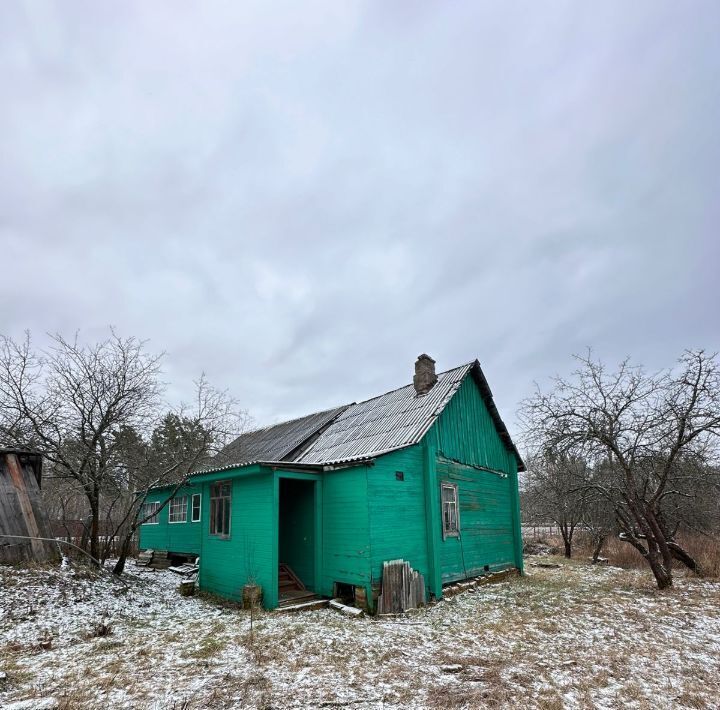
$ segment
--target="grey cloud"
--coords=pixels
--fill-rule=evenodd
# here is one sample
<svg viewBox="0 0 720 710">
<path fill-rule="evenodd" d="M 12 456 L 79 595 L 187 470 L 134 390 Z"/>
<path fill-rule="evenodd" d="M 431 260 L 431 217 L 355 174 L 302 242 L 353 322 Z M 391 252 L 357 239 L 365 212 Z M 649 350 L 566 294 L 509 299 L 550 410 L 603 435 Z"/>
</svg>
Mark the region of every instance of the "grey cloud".
<svg viewBox="0 0 720 710">
<path fill-rule="evenodd" d="M 0 9 L 0 241 L 6 268 L 0 281 L 0 333 L 80 330 L 92 338 L 110 323 L 167 351 L 166 372 L 172 398 L 182 397 L 201 370 L 236 394 L 262 423 L 377 394 L 410 380 L 414 356 L 428 350 L 444 368 L 479 356 L 507 421 L 534 380 L 572 367 L 569 355 L 591 344 L 610 361 L 632 354 L 652 367 L 667 365 L 685 346 L 720 348 L 716 282 L 720 141 L 720 51 L 712 31 L 720 19 L 717 3 L 613 2 L 582 8 L 575 3 L 376 3 L 140 3 L 8 3 Z"/>
</svg>

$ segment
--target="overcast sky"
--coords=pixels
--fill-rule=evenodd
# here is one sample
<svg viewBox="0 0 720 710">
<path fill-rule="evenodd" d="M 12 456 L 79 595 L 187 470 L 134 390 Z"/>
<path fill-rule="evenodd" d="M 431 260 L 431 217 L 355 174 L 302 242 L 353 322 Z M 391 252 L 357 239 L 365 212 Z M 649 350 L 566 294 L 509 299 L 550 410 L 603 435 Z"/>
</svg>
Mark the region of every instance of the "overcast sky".
<svg viewBox="0 0 720 710">
<path fill-rule="evenodd" d="M 167 351 L 165 373 L 173 399 L 189 392 L 191 380 L 204 370 L 214 384 L 229 387 L 261 424 L 364 398 L 410 382 L 416 355 L 427 351 L 443 370 L 479 357 L 504 417 L 512 427 L 516 406 L 538 380 L 571 367 L 571 354 L 591 345 L 610 362 L 629 355 L 651 367 L 669 366 L 685 347 L 720 348 L 720 2 L 704 2 L 335 2 L 62 2 L 0 3 L 0 332 L 15 336 L 29 328 L 39 342 L 49 330 L 96 339 L 112 324 L 122 333 L 150 339 L 150 349 Z"/>
</svg>

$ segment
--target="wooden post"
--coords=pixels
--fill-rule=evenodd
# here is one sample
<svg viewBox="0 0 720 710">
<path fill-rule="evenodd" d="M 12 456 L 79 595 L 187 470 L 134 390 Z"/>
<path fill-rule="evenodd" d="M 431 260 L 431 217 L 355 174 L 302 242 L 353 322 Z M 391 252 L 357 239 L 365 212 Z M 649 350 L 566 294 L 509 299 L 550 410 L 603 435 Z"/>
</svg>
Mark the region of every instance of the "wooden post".
<svg viewBox="0 0 720 710">
<path fill-rule="evenodd" d="M 428 574 L 428 585 L 431 593 L 439 600 L 442 596 L 441 571 L 439 557 L 439 541 L 441 521 L 440 516 L 436 463 L 436 433 L 434 426 L 426 435 L 423 442 L 425 485 L 425 516 L 427 540 Z"/>
</svg>

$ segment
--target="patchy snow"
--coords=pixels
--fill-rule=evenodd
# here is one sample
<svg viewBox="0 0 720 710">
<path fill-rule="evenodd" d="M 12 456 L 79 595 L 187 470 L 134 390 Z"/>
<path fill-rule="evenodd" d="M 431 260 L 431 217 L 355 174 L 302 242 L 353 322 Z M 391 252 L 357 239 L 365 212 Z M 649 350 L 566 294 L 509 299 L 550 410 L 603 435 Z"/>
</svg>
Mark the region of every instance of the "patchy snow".
<svg viewBox="0 0 720 710">
<path fill-rule="evenodd" d="M 13 710 L 83 708 L 175 708 L 294 707 L 411 708 L 416 707 L 639 708 L 718 707 L 720 703 L 720 582 L 680 577 L 671 591 L 658 592 L 647 574 L 615 568 L 563 563 L 558 569 L 528 567 L 528 576 L 478 588 L 399 619 L 349 618 L 329 609 L 292 615 L 259 613 L 251 637 L 249 612 L 205 598 L 179 596 L 177 575 L 132 567 L 124 585 L 109 576 L 58 569 L 0 567 L 0 672 L 8 675 L 0 684 L 0 707 Z"/>
</svg>

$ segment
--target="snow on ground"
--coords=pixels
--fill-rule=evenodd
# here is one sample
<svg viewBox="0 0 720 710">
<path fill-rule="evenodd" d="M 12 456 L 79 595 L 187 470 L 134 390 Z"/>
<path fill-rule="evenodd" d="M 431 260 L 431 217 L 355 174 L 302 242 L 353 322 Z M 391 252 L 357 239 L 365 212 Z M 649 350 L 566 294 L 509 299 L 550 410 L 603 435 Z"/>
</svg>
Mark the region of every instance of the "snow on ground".
<svg viewBox="0 0 720 710">
<path fill-rule="evenodd" d="M 366 708 L 482 707 L 565 708 L 720 708 L 720 582 L 680 577 L 671 591 L 658 592 L 648 573 L 562 562 L 560 569 L 533 567 L 530 557 L 526 577 L 480 587 L 400 619 L 349 618 L 328 610 L 289 615 L 260 613 L 251 636 L 249 613 L 209 598 L 179 596 L 177 575 L 132 567 L 125 586 L 106 575 L 57 569 L 0 567 L 0 707 L 18 710 L 89 708 L 146 708 L 151 709 L 335 707 Z M 110 633 L 102 636 L 103 624 L 110 624 Z"/>
</svg>

